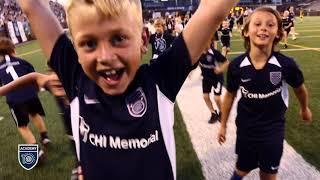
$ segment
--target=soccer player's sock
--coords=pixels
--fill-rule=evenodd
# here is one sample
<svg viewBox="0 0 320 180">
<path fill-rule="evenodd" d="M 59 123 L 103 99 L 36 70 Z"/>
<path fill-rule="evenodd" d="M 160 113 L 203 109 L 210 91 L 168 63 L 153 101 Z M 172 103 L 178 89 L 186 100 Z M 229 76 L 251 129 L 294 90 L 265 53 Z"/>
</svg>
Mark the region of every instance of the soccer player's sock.
<svg viewBox="0 0 320 180">
<path fill-rule="evenodd" d="M 230 180 L 242 180 L 243 177 L 238 175 L 235 170 L 233 173 L 233 175 Z"/>
</svg>

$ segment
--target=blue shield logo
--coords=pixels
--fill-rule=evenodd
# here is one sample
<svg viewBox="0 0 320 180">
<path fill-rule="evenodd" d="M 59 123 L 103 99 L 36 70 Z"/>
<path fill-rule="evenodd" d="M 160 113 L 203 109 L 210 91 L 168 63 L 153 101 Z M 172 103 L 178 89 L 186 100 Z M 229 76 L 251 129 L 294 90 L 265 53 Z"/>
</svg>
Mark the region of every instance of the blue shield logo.
<svg viewBox="0 0 320 180">
<path fill-rule="evenodd" d="M 38 161 L 38 145 L 36 144 L 19 144 L 18 147 L 18 157 L 19 163 L 23 168 L 27 170 L 31 170 L 34 166 L 35 167 Z"/>
</svg>

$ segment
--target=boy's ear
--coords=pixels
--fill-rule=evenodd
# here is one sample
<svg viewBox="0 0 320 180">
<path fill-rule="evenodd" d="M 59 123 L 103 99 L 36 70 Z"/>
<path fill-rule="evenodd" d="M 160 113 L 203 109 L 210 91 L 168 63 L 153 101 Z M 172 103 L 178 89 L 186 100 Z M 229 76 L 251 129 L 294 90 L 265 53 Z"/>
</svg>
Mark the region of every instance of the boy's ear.
<svg viewBox="0 0 320 180">
<path fill-rule="evenodd" d="M 147 49 L 149 41 L 146 30 L 143 30 L 142 35 L 142 40 L 141 51 L 144 55 L 148 50 L 148 47 Z"/>
</svg>

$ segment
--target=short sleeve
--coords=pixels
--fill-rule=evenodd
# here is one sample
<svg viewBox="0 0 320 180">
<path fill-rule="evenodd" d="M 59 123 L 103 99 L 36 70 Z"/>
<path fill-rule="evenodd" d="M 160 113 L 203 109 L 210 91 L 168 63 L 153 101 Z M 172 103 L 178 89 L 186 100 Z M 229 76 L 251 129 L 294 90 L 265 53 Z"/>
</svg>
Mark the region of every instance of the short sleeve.
<svg viewBox="0 0 320 180">
<path fill-rule="evenodd" d="M 76 83 L 79 78 L 82 69 L 79 63 L 78 62 L 78 57 L 71 41 L 67 36 L 66 34 L 62 34 L 58 39 L 52 51 L 51 56 L 49 61 L 49 65 L 57 74 L 62 83 L 69 98 L 72 99 L 75 95 L 76 87 Z"/>
<path fill-rule="evenodd" d="M 193 67 L 191 61 L 189 53 L 182 35 L 182 32 L 174 41 L 171 47 L 166 50 L 159 56 L 155 62 L 150 65 L 150 72 L 155 80 L 157 85 L 158 85 L 161 92 L 173 102 L 174 102 L 177 95 L 185 80 Z"/>
<path fill-rule="evenodd" d="M 298 88 L 300 86 L 304 83 L 304 79 L 302 71 L 301 71 L 296 63 L 293 59 L 288 59 L 288 63 L 286 75 L 285 79 L 288 84 L 294 88 Z"/>
<path fill-rule="evenodd" d="M 216 58 L 218 62 L 222 62 L 222 63 L 226 61 L 227 61 L 226 57 L 221 54 L 220 52 L 215 50 L 214 53 L 216 54 Z"/>
<path fill-rule="evenodd" d="M 227 90 L 230 92 L 236 92 L 238 90 L 239 86 L 239 68 L 237 68 L 236 63 L 233 62 L 235 61 L 231 62 L 228 68 L 227 75 Z"/>
</svg>

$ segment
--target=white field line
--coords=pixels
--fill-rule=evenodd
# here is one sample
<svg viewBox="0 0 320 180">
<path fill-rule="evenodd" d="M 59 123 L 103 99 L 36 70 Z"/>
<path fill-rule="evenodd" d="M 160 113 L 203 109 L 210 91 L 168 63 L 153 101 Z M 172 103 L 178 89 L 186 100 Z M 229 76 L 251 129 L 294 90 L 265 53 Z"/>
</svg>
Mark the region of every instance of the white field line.
<svg viewBox="0 0 320 180">
<path fill-rule="evenodd" d="M 320 48 L 297 48 L 295 49 L 281 49 L 281 52 L 285 52 L 296 51 L 320 51 Z M 246 53 L 243 51 L 236 51 L 234 52 L 229 52 L 228 54 L 232 55 L 236 55 Z M 291 45 L 293 44 L 288 44 Z"/>
</svg>

